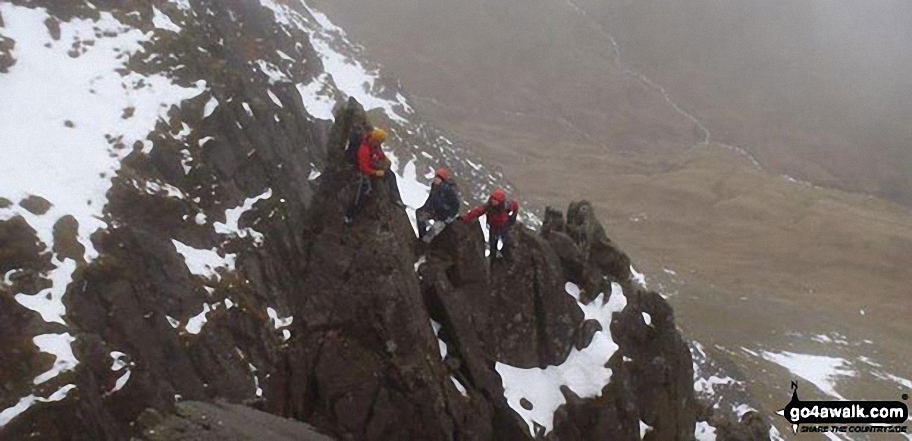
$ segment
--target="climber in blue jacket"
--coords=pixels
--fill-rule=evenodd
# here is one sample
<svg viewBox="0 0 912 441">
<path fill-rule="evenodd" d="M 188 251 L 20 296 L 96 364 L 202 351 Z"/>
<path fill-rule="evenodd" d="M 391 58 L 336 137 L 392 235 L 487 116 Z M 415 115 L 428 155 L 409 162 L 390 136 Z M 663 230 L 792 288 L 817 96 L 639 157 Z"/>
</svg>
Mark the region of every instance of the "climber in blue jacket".
<svg viewBox="0 0 912 441">
<path fill-rule="evenodd" d="M 445 168 L 439 168 L 436 173 L 428 198 L 422 207 L 416 210 L 416 216 L 419 238 L 428 243 L 438 234 L 442 231 L 445 226 L 455 220 L 458 214 L 460 206 L 457 185 L 449 179 L 449 171 Z M 435 222 L 433 227 L 429 230 L 428 223 L 431 219 Z"/>
</svg>

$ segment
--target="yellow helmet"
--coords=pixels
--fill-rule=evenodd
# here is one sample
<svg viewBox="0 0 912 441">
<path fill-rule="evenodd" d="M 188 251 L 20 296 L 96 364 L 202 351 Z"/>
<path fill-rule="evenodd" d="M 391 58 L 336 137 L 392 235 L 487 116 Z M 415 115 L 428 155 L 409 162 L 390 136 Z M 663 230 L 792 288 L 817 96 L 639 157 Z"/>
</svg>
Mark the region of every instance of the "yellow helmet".
<svg viewBox="0 0 912 441">
<path fill-rule="evenodd" d="M 381 144 L 386 141 L 387 137 L 386 131 L 382 129 L 375 129 L 369 134 L 369 139 L 370 143 L 376 146 Z"/>
</svg>

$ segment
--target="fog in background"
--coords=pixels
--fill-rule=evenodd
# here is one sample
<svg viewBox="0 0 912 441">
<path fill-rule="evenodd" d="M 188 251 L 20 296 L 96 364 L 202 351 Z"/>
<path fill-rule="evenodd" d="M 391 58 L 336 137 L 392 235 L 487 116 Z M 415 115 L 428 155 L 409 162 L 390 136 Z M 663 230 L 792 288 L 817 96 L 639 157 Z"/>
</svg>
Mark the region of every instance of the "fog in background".
<svg viewBox="0 0 912 441">
<path fill-rule="evenodd" d="M 613 2 L 583 1 L 587 10 L 596 11 L 599 21 L 614 29 L 628 60 L 674 91 L 694 112 L 706 117 L 722 141 L 743 144 L 756 152 L 761 162 L 784 172 L 839 187 L 877 193 L 906 204 L 912 204 L 912 78 L 912 3 L 905 1 L 738 1 L 672 0 Z"/>
<path fill-rule="evenodd" d="M 700 138 L 691 121 L 680 121 L 623 72 L 627 67 L 663 86 L 679 106 L 706 124 L 716 141 L 742 146 L 773 171 L 828 186 L 880 195 L 912 206 L 912 101 L 912 2 L 895 0 L 861 1 L 832 1 L 590 0 L 470 0 L 455 2 L 439 0 L 343 0 L 319 3 L 414 92 L 427 98 L 426 106 L 508 161 L 520 160 L 509 155 L 516 145 L 530 140 L 588 142 L 620 151 L 654 152 L 665 145 L 687 145 L 687 137 Z M 617 41 L 623 67 L 616 65 L 607 33 Z"/>
</svg>

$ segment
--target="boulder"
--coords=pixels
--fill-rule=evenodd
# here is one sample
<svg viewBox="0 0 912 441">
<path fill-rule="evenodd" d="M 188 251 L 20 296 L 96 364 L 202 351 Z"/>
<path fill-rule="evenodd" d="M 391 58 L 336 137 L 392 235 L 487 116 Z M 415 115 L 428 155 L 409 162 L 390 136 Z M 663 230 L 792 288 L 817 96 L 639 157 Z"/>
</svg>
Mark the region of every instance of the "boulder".
<svg viewBox="0 0 912 441">
<path fill-rule="evenodd" d="M 742 416 L 739 422 L 735 423 L 727 419 L 714 420 L 713 424 L 716 428 L 717 441 L 770 441 L 770 423 L 762 415 L 755 411 L 749 411 Z"/>
<path fill-rule="evenodd" d="M 574 336 L 582 321 L 583 316 L 574 298 L 566 293 L 564 272 L 559 258 L 544 239 L 521 225 L 512 227 L 514 246 L 512 262 L 495 262 L 491 269 L 491 307 L 489 311 L 489 344 L 499 361 L 517 367 L 541 367 L 558 364 L 566 358 L 573 344 Z"/>
</svg>

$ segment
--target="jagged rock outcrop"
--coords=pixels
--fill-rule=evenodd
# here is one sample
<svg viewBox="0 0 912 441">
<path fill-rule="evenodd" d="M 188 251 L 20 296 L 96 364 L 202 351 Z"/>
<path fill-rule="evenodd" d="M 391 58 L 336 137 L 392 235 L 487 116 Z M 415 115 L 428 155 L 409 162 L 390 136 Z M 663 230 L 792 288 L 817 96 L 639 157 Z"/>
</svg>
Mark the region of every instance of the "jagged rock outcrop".
<svg viewBox="0 0 912 441">
<path fill-rule="evenodd" d="M 545 367 L 561 364 L 575 344 L 578 350 L 587 347 L 600 324 L 592 320 L 584 321 L 574 299 L 563 290 L 565 281 L 577 282 L 583 289 L 582 298 L 591 300 L 596 292 L 605 292 L 611 282 L 620 282 L 628 300 L 627 307 L 611 321 L 611 333 L 619 349 L 608 363 L 615 375 L 600 397 L 581 399 L 568 390 L 564 391 L 568 403 L 558 410 L 554 430 L 548 437 L 555 439 L 640 439 L 640 420 L 651 427 L 649 438 L 654 439 L 688 439 L 693 435 L 695 414 L 690 353 L 675 325 L 671 308 L 658 294 L 648 292 L 631 280 L 629 259 L 605 235 L 593 213 L 587 220 L 596 236 L 582 247 L 581 237 L 571 238 L 556 217 L 546 215 L 542 239 L 519 226 L 514 228 L 516 247 L 514 262 L 495 262 L 487 274 L 484 270 L 484 251 L 481 233 L 459 224 L 450 225 L 435 241 L 421 270 L 422 282 L 432 315 L 442 323 L 451 358 L 459 357 L 459 363 L 450 363 L 471 378 L 480 376 L 471 368 L 479 363 L 476 342 L 485 341 L 488 360 L 528 367 Z M 650 316 L 650 324 L 645 323 L 644 313 Z"/>
<path fill-rule="evenodd" d="M 675 326 L 673 312 L 667 302 L 657 293 L 636 289 L 633 296 L 628 296 L 628 305 L 611 324 L 613 334 L 619 347 L 620 360 L 618 367 L 622 374 L 629 376 L 640 419 L 653 428 L 651 440 L 675 440 L 693 436 L 696 404 L 693 394 L 693 368 L 689 350 Z"/>
<path fill-rule="evenodd" d="M 573 298 L 565 293 L 565 280 L 559 258 L 542 238 L 521 226 L 513 226 L 515 251 L 512 262 L 498 262 L 504 268 L 493 268 L 491 276 L 491 295 L 493 299 L 490 311 L 489 345 L 498 360 L 509 365 L 525 367 L 543 367 L 559 364 L 567 357 L 574 342 L 574 336 L 584 317 Z"/>
<path fill-rule="evenodd" d="M 292 401 L 309 405 L 290 407 L 291 415 L 305 420 L 314 413 L 333 424 L 342 437 L 349 439 L 450 439 L 456 428 L 448 408 L 460 405 L 455 387 L 446 379 L 441 362 L 432 358 L 437 346 L 414 272 L 413 231 L 405 212 L 391 203 L 384 186 L 375 187 L 353 225 L 349 228 L 342 223 L 344 207 L 353 197 L 359 177 L 345 162 L 342 154 L 352 122 L 359 109 L 350 107 L 339 115 L 330 140 L 330 165 L 320 178 L 320 186 L 305 228 L 315 239 L 307 245 L 307 264 L 301 278 L 302 291 L 292 300 L 297 322 L 293 332 L 297 335 L 290 344 L 291 363 L 302 366 L 289 372 L 284 389 L 292 391 Z"/>
<path fill-rule="evenodd" d="M 617 427 L 616 439 L 637 439 L 639 420 L 650 427 L 645 439 L 662 440 L 687 439 L 693 435 L 697 404 L 693 394 L 693 368 L 689 350 L 675 325 L 672 308 L 658 293 L 647 291 L 631 279 L 630 259 L 609 240 L 588 201 L 570 203 L 566 223 L 558 210 L 548 209 L 542 233 L 560 255 L 568 279 L 581 287 L 581 297 L 591 302 L 597 293 L 606 291 L 606 284 L 612 281 L 621 284 L 627 300 L 627 306 L 611 320 L 611 334 L 619 348 L 609 362 L 614 375 L 604 395 L 595 400 L 585 401 L 569 394 L 568 405 L 555 424 L 557 439 L 599 439 L 593 434 L 602 433 L 605 427 Z"/>
<path fill-rule="evenodd" d="M 499 361 L 516 366 L 541 367 L 557 364 L 567 357 L 582 319 L 582 314 L 573 298 L 564 292 L 565 277 L 559 258 L 545 240 L 521 225 L 512 227 L 516 250 L 511 261 L 497 261 L 489 271 L 486 264 L 484 244 L 480 229 L 456 223 L 448 227 L 434 242 L 428 254 L 428 264 L 439 267 L 446 277 L 451 289 L 455 291 L 473 293 L 465 299 L 475 305 L 472 320 L 490 356 Z"/>
<path fill-rule="evenodd" d="M 435 239 L 426 255 L 426 260 L 418 269 L 425 301 L 432 318 L 441 324 L 440 339 L 447 349 L 444 361 L 451 375 L 468 389 L 473 409 L 472 419 L 481 419 L 476 424 L 488 426 L 486 439 L 521 440 L 526 438 L 524 424 L 510 409 L 505 399 L 501 380 L 495 371 L 497 356 L 497 334 L 491 334 L 498 326 L 495 311 L 500 301 L 493 295 L 485 256 L 483 236 L 476 223 L 471 226 L 453 222 Z M 526 309 L 524 304 L 506 305 L 505 311 L 518 311 Z M 528 355 L 536 358 L 539 351 L 533 347 L 537 340 L 527 340 L 533 346 Z M 518 288 L 519 293 L 528 294 L 532 292 Z M 533 300 L 530 295 L 523 303 Z"/>
</svg>

